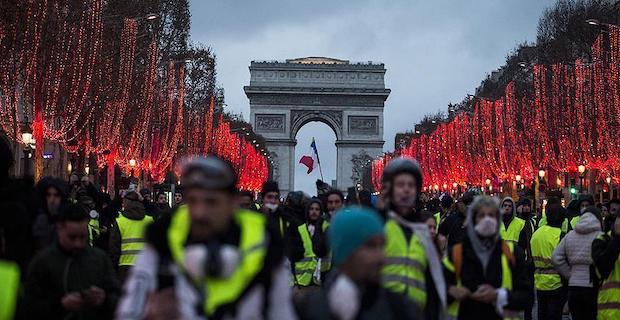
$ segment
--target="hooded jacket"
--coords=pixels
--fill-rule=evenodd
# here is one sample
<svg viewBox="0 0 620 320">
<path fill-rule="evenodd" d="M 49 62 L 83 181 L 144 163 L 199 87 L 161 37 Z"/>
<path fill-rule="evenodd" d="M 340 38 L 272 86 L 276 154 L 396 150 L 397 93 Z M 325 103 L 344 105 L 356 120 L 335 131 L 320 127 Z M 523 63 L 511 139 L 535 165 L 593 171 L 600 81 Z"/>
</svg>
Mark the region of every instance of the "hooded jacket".
<svg viewBox="0 0 620 320">
<path fill-rule="evenodd" d="M 34 239 L 35 249 L 39 250 L 47 246 L 52 243 L 56 236 L 54 222 L 55 216 L 61 209 L 67 200 L 67 189 L 64 181 L 56 178 L 49 177 L 45 177 L 40 180 L 36 187 L 37 192 L 39 199 L 39 207 L 38 214 L 35 218 L 32 228 L 32 234 Z M 47 207 L 47 203 L 46 198 L 47 192 L 50 188 L 54 188 L 61 195 L 60 206 L 53 214 Z"/>
<path fill-rule="evenodd" d="M 115 219 L 112 225 L 112 229 L 110 232 L 109 251 L 110 257 L 114 266 L 118 266 L 118 262 L 120 257 L 121 249 L 121 243 L 122 241 L 119 228 Z M 144 205 L 139 201 L 128 201 L 126 206 L 120 214 L 129 219 L 139 221 L 145 218 L 146 215 Z"/>
<path fill-rule="evenodd" d="M 310 200 L 305 209 L 304 214 L 307 225 L 313 224 L 315 226 L 314 235 L 311 235 L 312 241 L 313 251 L 317 257 L 322 258 L 328 253 L 326 230 L 323 230 L 324 219 L 320 217 L 313 223 L 309 221 L 308 215 L 310 206 L 315 203 L 318 203 L 322 210 L 322 202 L 318 199 L 315 198 Z M 298 231 L 297 230 L 298 226 L 291 226 L 295 230 L 290 232 L 292 245 L 291 243 L 290 253 L 291 259 L 294 262 L 301 260 L 304 255 L 304 250 L 303 241 Z"/>
<path fill-rule="evenodd" d="M 526 260 L 531 256 L 530 240 L 533 233 L 533 227 L 531 221 L 525 220 L 525 225 L 521 231 L 517 244 L 517 245 L 527 253 Z M 505 197 L 500 204 L 500 212 L 502 206 L 505 201 L 508 201 L 512 203 L 512 217 L 509 223 L 512 223 L 515 218 L 517 218 L 516 208 L 516 204 L 511 197 Z M 504 226 L 507 229 L 509 225 L 506 225 L 505 226 L 503 212 L 501 212 L 501 216 L 500 221 Z"/>
<path fill-rule="evenodd" d="M 473 293 L 481 284 L 489 284 L 496 288 L 501 288 L 503 272 L 501 259 L 502 255 L 501 240 L 498 229 L 496 234 L 485 241 L 479 238 L 475 230 L 474 215 L 473 209 L 478 199 L 469 207 L 467 212 L 466 233 L 462 242 L 462 267 L 460 275 L 461 285 L 467 288 Z M 524 250 L 515 245 L 513 252 L 515 263 L 511 268 L 512 278 L 512 290 L 506 292 L 506 304 L 502 310 L 509 310 L 518 311 L 527 309 L 533 303 L 533 277 L 527 266 Z M 495 305 L 482 303 L 469 299 L 464 299 L 460 304 L 458 319 L 503 319 L 497 313 Z M 446 282 L 448 287 L 456 286 L 458 282 L 455 273 L 444 268 Z M 451 249 L 447 256 L 453 264 Z M 494 244 L 489 246 L 489 240 Z M 486 266 L 482 261 L 486 260 Z"/>
<path fill-rule="evenodd" d="M 602 233 L 601 222 L 591 213 L 587 212 L 582 215 L 580 220 L 575 229 L 570 231 L 560 242 L 554 251 L 552 256 L 553 264 L 562 277 L 569 280 L 569 286 L 582 287 L 593 287 L 595 278 L 591 251 L 593 240 Z"/>
</svg>

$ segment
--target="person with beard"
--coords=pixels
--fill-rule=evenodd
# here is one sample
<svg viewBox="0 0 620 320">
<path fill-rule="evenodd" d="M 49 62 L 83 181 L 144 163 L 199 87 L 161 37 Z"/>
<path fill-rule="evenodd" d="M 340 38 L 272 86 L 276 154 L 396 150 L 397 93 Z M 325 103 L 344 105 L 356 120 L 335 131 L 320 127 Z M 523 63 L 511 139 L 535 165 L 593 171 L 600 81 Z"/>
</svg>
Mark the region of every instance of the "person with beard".
<svg viewBox="0 0 620 320">
<path fill-rule="evenodd" d="M 40 201 L 39 213 L 35 219 L 32 228 L 32 232 L 34 240 L 35 248 L 38 251 L 52 243 L 55 236 L 54 225 L 55 227 L 55 219 L 58 214 L 67 201 L 67 197 L 65 183 L 59 179 L 51 177 L 44 177 L 37 185 L 37 191 Z"/>
<path fill-rule="evenodd" d="M 171 210 L 171 208 L 168 202 L 167 195 L 163 192 L 158 192 L 156 196 L 154 205 L 157 212 L 155 220 L 160 218 L 164 215 L 169 214 Z"/>
<path fill-rule="evenodd" d="M 294 263 L 294 283 L 297 288 L 301 289 L 321 285 L 323 277 L 330 268 L 331 260 L 328 254 L 326 239 L 326 231 L 329 224 L 322 217 L 323 213 L 321 200 L 317 198 L 312 198 L 306 208 L 306 222 L 297 227 L 297 234 L 291 238 L 292 245 L 290 254 L 292 263 Z"/>
<path fill-rule="evenodd" d="M 594 205 L 586 208 L 575 228 L 568 233 L 561 241 L 553 253 L 552 258 L 553 263 L 556 269 L 564 279 L 568 279 L 568 304 L 572 319 L 576 320 L 587 319 L 595 319 L 597 312 L 598 277 L 593 268 L 592 249 L 593 240 L 602 234 L 602 219 L 599 211 Z"/>
<path fill-rule="evenodd" d="M 470 190 L 464 193 L 456 204 L 456 209 L 454 213 L 447 216 L 440 224 L 437 232 L 447 238 L 448 243 L 448 247 L 452 247 L 455 243 L 460 243 L 465 234 L 465 228 L 464 224 L 466 217 L 467 208 L 472 202 L 477 192 Z"/>
<path fill-rule="evenodd" d="M 151 224 L 147 230 L 147 244 L 138 257 L 125 284 L 124 294 L 116 314 L 117 319 L 199 319 L 203 318 L 214 319 L 295 319 L 291 302 L 290 274 L 285 262 L 283 245 L 277 230 L 270 229 L 264 216 L 256 212 L 236 208 L 237 178 L 231 163 L 214 156 L 192 158 L 183 166 L 181 178 L 186 203 L 170 216 L 165 216 Z"/>
<path fill-rule="evenodd" d="M 502 240 L 500 236 L 500 210 L 496 200 L 487 196 L 477 196 L 468 210 L 466 221 L 466 234 L 462 242 L 452 247 L 444 261 L 444 269 L 450 297 L 453 301 L 449 308 L 449 314 L 452 318 L 464 320 L 473 319 L 503 319 L 518 318 L 519 313 L 531 306 L 533 299 L 533 280 L 526 267 L 524 251 L 512 242 Z"/>
<path fill-rule="evenodd" d="M 446 300 L 446 288 L 441 267 L 440 259 L 429 233 L 427 225 L 422 220 L 418 199 L 422 184 L 422 174 L 416 161 L 405 158 L 395 158 L 388 163 L 383 172 L 382 182 L 385 193 L 386 222 L 384 227 L 386 238 L 385 252 L 386 262 L 382 272 L 383 276 L 383 286 L 390 291 L 404 295 L 418 306 L 424 313 L 426 319 L 440 319 L 445 312 Z"/>
<path fill-rule="evenodd" d="M 88 245 L 88 215 L 84 208 L 78 205 L 71 204 L 64 207 L 62 212 L 55 217 L 57 240 L 34 257 L 29 269 L 24 286 L 23 313 L 27 319 L 110 319 L 115 308 L 119 292 L 119 287 L 110 261 L 104 252 Z"/>
<path fill-rule="evenodd" d="M 334 216 L 336 212 L 343 208 L 345 198 L 343 194 L 340 190 L 336 189 L 330 189 L 326 194 L 326 202 L 327 212 L 326 217 L 325 215 L 326 220 L 331 220 Z"/>
<path fill-rule="evenodd" d="M 153 222 L 153 219 L 145 214 L 144 206 L 140 200 L 139 195 L 135 192 L 127 192 L 123 198 L 123 209 L 120 214 L 115 220 L 110 231 L 110 243 L 109 248 L 110 256 L 114 266 L 118 266 L 118 275 L 122 284 L 126 278 L 129 270 L 133 266 L 138 255 L 144 247 L 145 243 L 144 233 L 148 225 Z"/>
<path fill-rule="evenodd" d="M 535 267 L 534 279 L 538 304 L 538 319 L 543 319 L 558 320 L 562 319 L 563 308 L 566 301 L 566 289 L 558 272 L 554 267 L 551 259 L 553 252 L 558 245 L 560 241 L 565 235 L 561 228 L 566 215 L 566 211 L 559 203 L 548 205 L 546 209 L 546 215 L 547 221 L 546 225 L 541 226 L 534 233 L 531 240 L 531 247 L 532 257 Z"/>
<path fill-rule="evenodd" d="M 394 293 L 381 287 L 381 270 L 385 259 L 384 254 L 385 237 L 382 227 L 382 222 L 374 211 L 364 208 L 352 208 L 347 212 L 342 212 L 333 218 L 328 234 L 330 246 L 333 253 L 333 261 L 336 268 L 333 279 L 318 290 L 305 295 L 298 304 L 298 315 L 302 319 L 421 319 L 419 309 L 403 295 Z"/>
</svg>

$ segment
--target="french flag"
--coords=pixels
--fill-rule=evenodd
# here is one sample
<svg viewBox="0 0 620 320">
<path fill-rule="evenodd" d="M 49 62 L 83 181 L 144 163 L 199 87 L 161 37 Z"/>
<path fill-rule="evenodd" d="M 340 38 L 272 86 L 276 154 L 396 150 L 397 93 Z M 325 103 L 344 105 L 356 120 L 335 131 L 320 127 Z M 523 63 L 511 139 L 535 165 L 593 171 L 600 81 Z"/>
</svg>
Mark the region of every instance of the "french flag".
<svg viewBox="0 0 620 320">
<path fill-rule="evenodd" d="M 299 162 L 300 163 L 304 165 L 308 168 L 307 173 L 308 174 L 310 174 L 316 167 L 320 165 L 320 162 L 316 145 L 314 138 L 313 138 L 310 146 L 311 148 L 311 152 L 310 150 L 311 155 L 306 155 L 302 156 Z"/>
</svg>

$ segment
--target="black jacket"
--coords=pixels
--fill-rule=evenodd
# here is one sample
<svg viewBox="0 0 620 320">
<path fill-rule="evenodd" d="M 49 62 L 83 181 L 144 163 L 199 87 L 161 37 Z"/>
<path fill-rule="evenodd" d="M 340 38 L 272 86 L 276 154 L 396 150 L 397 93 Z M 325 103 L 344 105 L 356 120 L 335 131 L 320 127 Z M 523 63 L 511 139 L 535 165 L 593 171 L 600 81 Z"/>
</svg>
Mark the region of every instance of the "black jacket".
<svg viewBox="0 0 620 320">
<path fill-rule="evenodd" d="M 610 236 L 605 234 L 593 240 L 592 247 L 592 256 L 594 264 L 598 272 L 601 276 L 602 281 L 608 277 L 614 269 L 616 261 L 617 261 L 620 255 L 620 236 L 613 234 Z"/>
<path fill-rule="evenodd" d="M 460 211 L 455 211 L 444 219 L 439 226 L 438 233 L 443 235 L 447 237 L 448 243 L 448 247 L 451 247 L 455 244 L 461 242 L 465 234 L 465 229 L 463 225 L 465 221 L 465 215 L 459 212 Z"/>
<path fill-rule="evenodd" d="M 120 289 L 110 261 L 105 253 L 97 248 L 88 247 L 81 253 L 75 256 L 69 255 L 62 251 L 58 244 L 54 243 L 43 250 L 33 258 L 26 279 L 24 296 L 21 313 L 28 319 L 111 319 L 118 299 Z M 78 312 L 66 312 L 61 304 L 61 299 L 65 294 L 73 292 L 81 292 L 90 288 L 92 286 L 96 286 L 104 290 L 106 294 L 106 301 L 100 307 L 90 307 Z"/>
<path fill-rule="evenodd" d="M 422 319 L 421 313 L 417 306 L 403 295 L 394 293 L 377 286 L 378 287 L 368 288 L 362 295 L 360 303 L 360 309 L 354 319 L 358 320 L 383 319 L 387 320 L 394 319 Z M 303 297 L 296 306 L 299 318 L 302 320 L 319 319 L 337 319 L 330 310 L 327 294 L 328 288 L 323 287 L 322 289 L 309 293 Z"/>
<path fill-rule="evenodd" d="M 483 284 L 489 284 L 496 288 L 501 288 L 502 276 L 501 256 L 502 254 L 501 245 L 496 245 L 490 259 L 486 274 L 484 274 L 482 265 L 475 253 L 467 235 L 463 240 L 462 244 L 463 248 L 461 277 L 462 285 L 468 288 L 472 293 L 476 291 L 478 287 Z M 512 290 L 508 292 L 508 304 L 503 309 L 518 311 L 527 309 L 533 302 L 533 277 L 526 267 L 524 252 L 520 247 L 516 246 L 514 248 L 515 265 L 511 266 L 512 276 Z M 458 319 L 472 319 L 476 320 L 485 319 L 494 319 L 501 320 L 502 318 L 496 314 L 494 305 L 486 304 L 467 299 L 460 302 L 460 307 Z M 457 285 L 457 280 L 454 273 L 444 268 L 444 273 L 447 286 Z M 451 249 L 448 256 L 451 260 Z M 449 296 L 449 304 L 452 300 Z"/>
</svg>

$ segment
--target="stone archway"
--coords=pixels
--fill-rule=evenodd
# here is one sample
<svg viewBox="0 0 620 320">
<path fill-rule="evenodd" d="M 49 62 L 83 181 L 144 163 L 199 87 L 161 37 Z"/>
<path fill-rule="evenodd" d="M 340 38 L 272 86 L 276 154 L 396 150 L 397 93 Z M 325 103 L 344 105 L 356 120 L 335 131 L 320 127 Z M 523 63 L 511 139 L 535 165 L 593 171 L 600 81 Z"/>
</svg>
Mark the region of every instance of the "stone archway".
<svg viewBox="0 0 620 320">
<path fill-rule="evenodd" d="M 250 68 L 250 85 L 243 88 L 250 101 L 250 117 L 254 130 L 265 138 L 267 148 L 273 160 L 272 178 L 278 182 L 283 195 L 293 190 L 294 178 L 296 134 L 306 123 L 314 121 L 323 122 L 333 129 L 336 136 L 337 159 L 336 176 L 336 187 L 343 191 L 359 182 L 360 166 L 366 163 L 365 159 L 381 154 L 383 146 L 383 113 L 384 103 L 391 91 L 384 86 L 385 69 L 383 64 L 367 63 L 350 63 L 349 61 L 316 57 L 311 57 L 275 62 L 252 62 Z"/>
</svg>

